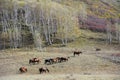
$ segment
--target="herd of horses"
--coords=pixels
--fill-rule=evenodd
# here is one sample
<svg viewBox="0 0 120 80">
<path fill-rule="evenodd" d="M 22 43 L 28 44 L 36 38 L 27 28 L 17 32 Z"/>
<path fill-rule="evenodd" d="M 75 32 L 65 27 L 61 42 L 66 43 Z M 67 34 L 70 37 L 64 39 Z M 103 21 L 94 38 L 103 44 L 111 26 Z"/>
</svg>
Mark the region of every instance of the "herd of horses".
<svg viewBox="0 0 120 80">
<path fill-rule="evenodd" d="M 49 65 L 57 63 L 65 62 L 69 60 L 70 57 L 55 57 L 57 58 L 52 58 L 46 59 L 44 60 L 44 64 Z M 29 59 L 29 64 L 39 64 L 41 62 L 39 58 L 32 58 L 34 59 Z M 46 67 L 43 67 L 39 68 L 40 75 L 41 73 L 45 73 L 48 72 L 49 74 L 50 70 Z M 19 70 L 21 73 L 24 73 L 28 71 L 26 67 L 20 67 Z M 76 55 L 78 56 L 83 53 L 80 51 L 74 51 L 73 54 L 74 58 Z M 100 49 L 96 49 L 96 51 L 100 51 Z"/>
<path fill-rule="evenodd" d="M 52 58 L 46 59 L 44 60 L 44 64 L 49 65 L 57 63 L 65 62 L 69 60 L 68 59 L 71 57 L 55 57 L 57 58 Z M 41 62 L 39 58 L 31 58 L 33 59 L 29 59 L 29 64 L 39 64 Z M 48 72 L 49 73 L 50 72 L 48 68 L 46 67 L 43 67 L 39 68 L 39 70 L 40 74 Z M 20 67 L 19 70 L 21 73 L 24 73 L 28 71 L 26 67 Z M 73 56 L 77 56 L 76 55 L 78 56 L 83 53 L 80 51 L 76 52 L 78 51 L 74 51 Z"/>
<path fill-rule="evenodd" d="M 64 62 L 69 61 L 67 60 L 71 57 L 57 57 L 55 58 L 45 59 L 44 64 L 48 64 L 47 65 L 51 64 Z"/>
</svg>

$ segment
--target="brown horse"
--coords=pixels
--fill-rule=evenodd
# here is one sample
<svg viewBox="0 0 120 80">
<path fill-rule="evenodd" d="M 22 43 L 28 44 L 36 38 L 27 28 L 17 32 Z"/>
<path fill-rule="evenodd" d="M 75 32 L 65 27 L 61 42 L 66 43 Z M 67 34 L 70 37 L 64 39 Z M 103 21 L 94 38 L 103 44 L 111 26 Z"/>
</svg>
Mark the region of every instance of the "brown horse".
<svg viewBox="0 0 120 80">
<path fill-rule="evenodd" d="M 46 66 L 45 68 L 41 67 L 43 68 L 39 68 L 40 75 L 41 73 L 45 73 L 48 72 L 49 74 L 49 70 Z"/>
<path fill-rule="evenodd" d="M 20 66 L 19 71 L 23 73 L 26 72 L 27 72 L 27 68 L 25 67 L 21 67 Z"/>
<path fill-rule="evenodd" d="M 56 57 L 56 59 L 57 63 L 61 62 L 61 57 Z"/>
<path fill-rule="evenodd" d="M 73 55 L 75 56 L 76 55 L 80 56 L 78 55 L 83 53 L 80 51 L 76 52 L 78 51 L 74 51 Z"/>
<path fill-rule="evenodd" d="M 61 57 L 55 57 L 57 58 L 53 58 L 53 63 L 58 63 L 60 58 Z"/>
<path fill-rule="evenodd" d="M 33 64 L 41 62 L 40 61 L 38 58 L 34 58 L 29 60 L 29 64 L 33 63 Z"/>
</svg>

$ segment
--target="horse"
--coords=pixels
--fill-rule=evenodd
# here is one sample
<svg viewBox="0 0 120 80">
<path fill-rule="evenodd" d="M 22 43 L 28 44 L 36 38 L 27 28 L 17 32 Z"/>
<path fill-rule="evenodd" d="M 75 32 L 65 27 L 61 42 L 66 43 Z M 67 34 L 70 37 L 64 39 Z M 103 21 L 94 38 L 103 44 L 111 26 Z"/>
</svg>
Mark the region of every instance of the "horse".
<svg viewBox="0 0 120 80">
<path fill-rule="evenodd" d="M 45 59 L 44 64 L 53 64 L 54 62 L 54 60 L 50 58 L 51 59 Z"/>
<path fill-rule="evenodd" d="M 46 66 L 45 68 L 41 67 L 43 68 L 39 68 L 40 75 L 41 73 L 45 73 L 48 72 L 49 74 L 49 70 Z"/>
<path fill-rule="evenodd" d="M 62 57 L 60 57 L 60 62 L 63 62 L 68 61 L 69 56 L 68 58 Z"/>
<path fill-rule="evenodd" d="M 41 62 L 40 61 L 38 58 L 34 58 L 29 60 L 29 64 L 33 63 L 33 64 Z"/>
<path fill-rule="evenodd" d="M 56 62 L 59 62 L 57 63 L 61 62 L 61 57 L 56 57 L 55 60 L 56 58 Z"/>
<path fill-rule="evenodd" d="M 96 51 L 101 51 L 101 49 L 100 48 L 96 48 Z"/>
<path fill-rule="evenodd" d="M 78 55 L 83 53 L 80 51 L 76 52 L 75 50 L 73 54 L 74 56 L 76 55 L 80 56 Z"/>
<path fill-rule="evenodd" d="M 23 73 L 26 72 L 27 72 L 27 68 L 25 67 L 21 67 L 20 66 L 19 71 Z"/>
<path fill-rule="evenodd" d="M 60 59 L 60 57 L 55 57 L 57 58 L 53 58 L 53 63 L 58 63 Z"/>
</svg>

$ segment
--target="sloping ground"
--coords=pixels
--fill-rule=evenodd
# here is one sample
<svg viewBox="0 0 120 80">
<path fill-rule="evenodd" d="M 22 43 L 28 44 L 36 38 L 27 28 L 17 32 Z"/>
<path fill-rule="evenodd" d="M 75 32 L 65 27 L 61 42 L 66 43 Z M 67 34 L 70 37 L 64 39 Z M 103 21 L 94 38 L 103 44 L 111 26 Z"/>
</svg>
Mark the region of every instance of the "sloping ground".
<svg viewBox="0 0 120 80">
<path fill-rule="evenodd" d="M 45 52 L 40 52 L 29 50 L 26 51 L 22 50 L 16 50 L 14 51 L 10 50 L 4 51 L 0 53 L 0 73 L 0 80 L 11 80 L 11 79 L 15 80 L 19 80 L 20 78 L 24 80 L 24 78 L 33 80 L 37 78 L 38 80 L 42 78 L 43 79 L 47 79 L 49 78 L 54 80 L 60 77 L 61 79 L 66 80 L 63 78 L 68 77 L 65 75 L 73 75 L 73 79 L 74 78 L 77 80 L 79 80 L 79 78 L 82 78 L 82 80 L 86 80 L 84 79 L 89 78 L 92 80 L 97 79 L 103 80 L 104 79 L 109 80 L 114 80 L 115 78 L 119 80 L 120 70 L 120 65 L 112 62 L 106 59 L 103 59 L 99 57 L 97 57 L 97 53 L 96 51 L 91 49 L 91 48 L 87 51 L 82 50 L 83 52 L 84 53 L 79 56 L 73 57 L 73 52 L 67 51 L 66 49 L 62 48 L 63 49 L 58 48 L 58 49 L 51 48 L 48 50 L 47 48 Z M 50 65 L 46 65 L 44 64 L 44 60 L 50 58 L 58 57 L 59 56 L 70 57 L 70 59 L 66 62 L 58 63 Z M 32 65 L 28 64 L 28 60 L 33 57 L 37 57 L 41 59 L 41 63 L 40 64 Z M 40 75 L 38 69 L 41 67 L 48 67 L 48 68 L 50 71 L 50 73 L 44 74 L 46 77 L 40 77 L 43 75 Z M 21 74 L 19 71 L 19 67 L 20 67 L 23 66 L 27 67 L 28 71 L 27 73 Z M 110 52 L 108 50 L 107 54 L 105 51 L 102 51 L 101 54 L 107 56 L 105 55 L 109 55 Z M 113 50 L 112 53 L 116 53 L 117 52 Z M 55 75 L 57 76 L 53 77 L 55 73 Z M 68 50 L 71 50 L 69 47 Z M 70 77 L 72 76 L 67 76 Z M 70 80 L 72 79 L 67 79 Z M 49 51 L 50 50 L 52 51 Z M 75 74 L 77 75 L 74 75 Z M 31 76 L 32 75 L 34 76 Z M 106 76 L 103 76 L 104 75 Z"/>
</svg>

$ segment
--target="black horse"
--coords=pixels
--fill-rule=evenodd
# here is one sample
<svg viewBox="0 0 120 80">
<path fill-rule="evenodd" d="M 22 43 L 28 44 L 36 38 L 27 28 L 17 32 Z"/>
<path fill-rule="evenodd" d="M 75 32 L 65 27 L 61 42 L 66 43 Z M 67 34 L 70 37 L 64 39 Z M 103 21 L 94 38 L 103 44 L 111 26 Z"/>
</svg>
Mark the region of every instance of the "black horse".
<svg viewBox="0 0 120 80">
<path fill-rule="evenodd" d="M 45 73 L 48 72 L 49 74 L 49 69 L 45 67 L 46 68 L 39 68 L 40 75 L 41 73 Z"/>
<path fill-rule="evenodd" d="M 54 60 L 50 58 L 51 59 L 45 59 L 44 64 L 53 64 L 54 62 Z"/>
</svg>

